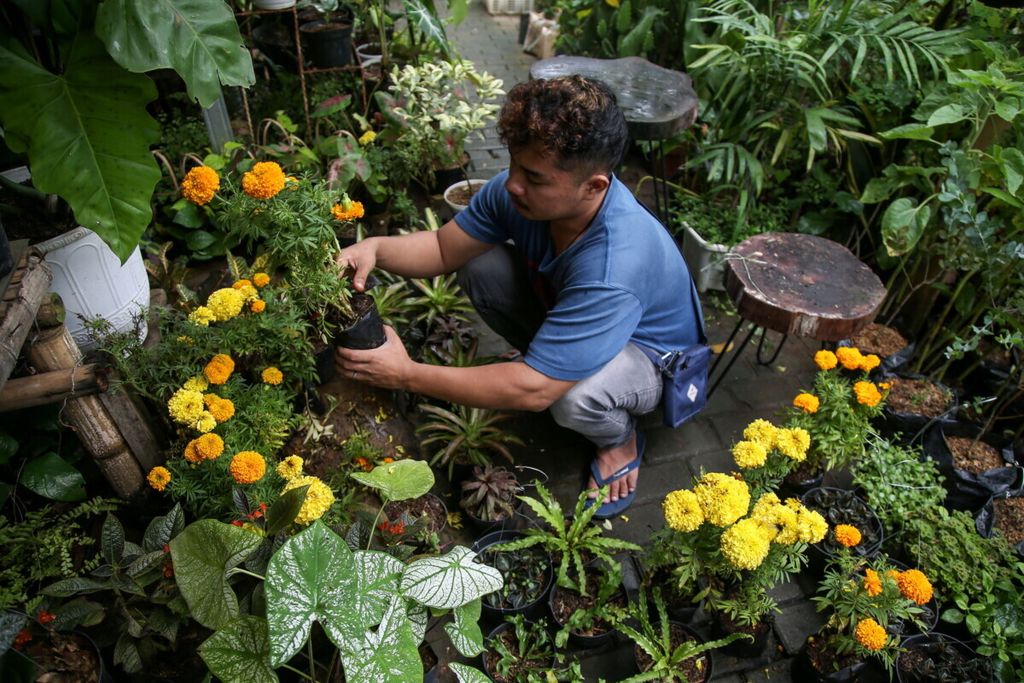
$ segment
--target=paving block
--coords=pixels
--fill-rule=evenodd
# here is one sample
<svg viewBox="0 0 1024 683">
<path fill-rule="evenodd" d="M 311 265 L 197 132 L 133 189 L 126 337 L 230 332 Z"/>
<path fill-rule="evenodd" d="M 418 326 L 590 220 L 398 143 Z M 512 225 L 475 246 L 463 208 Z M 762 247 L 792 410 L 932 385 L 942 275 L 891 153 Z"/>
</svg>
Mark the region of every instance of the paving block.
<svg viewBox="0 0 1024 683">
<path fill-rule="evenodd" d="M 791 658 L 785 658 L 774 662 L 764 667 L 746 672 L 746 679 L 747 683 L 775 683 L 788 682 L 792 680 L 791 669 Z"/>
<path fill-rule="evenodd" d="M 774 660 L 778 646 L 774 633 L 770 632 L 763 649 L 760 654 L 752 657 L 733 657 L 725 654 L 720 650 L 715 651 L 714 655 L 715 659 L 714 670 L 716 674 L 741 673 L 757 668 L 767 666 Z"/>
<path fill-rule="evenodd" d="M 602 678 L 609 683 L 623 680 L 637 673 L 633 649 L 633 644 L 622 639 L 615 647 L 579 651 L 576 655 L 580 663 L 586 681 L 597 681 Z"/>
<path fill-rule="evenodd" d="M 804 644 L 808 636 L 819 630 L 826 620 L 824 616 L 818 612 L 810 601 L 798 601 L 784 607 L 781 614 L 776 615 L 774 629 L 782 646 L 787 654 L 792 655 L 796 654 Z"/>
<path fill-rule="evenodd" d="M 778 585 L 768 591 L 769 596 L 773 598 L 779 606 L 784 606 L 798 600 L 806 600 L 805 595 L 800 585 L 794 582 L 790 581 Z"/>
</svg>

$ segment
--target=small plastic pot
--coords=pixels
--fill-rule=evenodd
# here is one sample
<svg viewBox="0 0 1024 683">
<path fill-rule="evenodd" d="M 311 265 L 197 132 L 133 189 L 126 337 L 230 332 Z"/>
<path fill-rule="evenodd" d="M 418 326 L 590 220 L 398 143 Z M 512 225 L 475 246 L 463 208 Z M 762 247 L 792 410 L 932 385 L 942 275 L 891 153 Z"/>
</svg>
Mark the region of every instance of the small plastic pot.
<svg viewBox="0 0 1024 683">
<path fill-rule="evenodd" d="M 352 63 L 352 45 L 351 40 L 353 28 L 352 24 L 335 22 L 328 23 L 319 20 L 300 25 L 300 31 L 306 42 L 310 60 L 315 68 L 332 68 L 344 66 Z"/>
<path fill-rule="evenodd" d="M 701 655 L 705 660 L 704 674 L 703 678 L 692 681 L 691 683 L 700 683 L 711 680 L 714 674 L 713 660 L 711 651 L 707 651 Z M 705 639 L 701 637 L 698 633 L 684 624 L 671 620 L 669 620 L 670 628 L 676 628 L 680 629 L 688 636 L 692 639 L 698 642 L 705 642 Z M 643 673 L 641 658 L 642 648 L 638 645 L 634 645 L 634 660 L 638 671 Z M 653 624 L 656 631 L 660 630 L 660 624 Z"/>
<path fill-rule="evenodd" d="M 445 202 L 453 212 L 457 213 L 468 207 L 468 202 L 457 201 L 455 197 L 458 191 L 467 187 L 467 184 L 471 189 L 471 193 L 474 194 L 489 181 L 485 179 L 468 179 L 461 180 L 447 187 L 443 195 Z"/>
<path fill-rule="evenodd" d="M 850 549 L 854 553 L 866 558 L 872 557 L 878 553 L 884 540 L 884 530 L 880 520 L 867 503 L 850 491 L 827 487 L 819 487 L 809 491 L 800 499 L 804 506 L 818 511 L 823 515 L 831 528 L 838 524 L 851 524 L 861 530 L 862 542 Z M 814 576 L 823 576 L 826 566 L 835 553 L 826 539 L 810 546 L 807 571 Z M 832 506 L 837 503 L 860 507 L 867 520 L 866 524 L 845 517 L 837 507 Z"/>
<path fill-rule="evenodd" d="M 762 621 L 758 623 L 750 634 L 754 638 L 753 641 L 743 638 L 738 639 L 719 649 L 724 654 L 739 659 L 756 659 L 764 652 L 770 637 L 774 620 L 773 615 L 767 615 Z M 744 629 L 738 629 L 732 628 L 724 622 L 723 615 L 715 614 L 711 621 L 714 638 L 723 638 L 737 632 L 749 633 Z"/>
<path fill-rule="evenodd" d="M 1020 499 L 1024 496 L 1024 492 L 1019 490 L 1012 492 L 1008 492 L 990 497 L 989 499 L 975 515 L 975 525 L 979 534 L 986 538 L 990 538 L 996 528 L 997 514 L 997 510 L 995 506 L 996 501 L 1002 499 Z M 1015 546 L 1018 555 L 1024 558 L 1024 540 L 1020 540 Z"/>
<path fill-rule="evenodd" d="M 865 680 L 865 675 L 869 673 L 868 661 L 863 660 L 855 660 L 838 670 L 825 673 L 819 672 L 812 663 L 809 651 L 809 642 L 805 642 L 792 661 L 791 668 L 791 680 L 803 683 L 859 683 Z"/>
<path fill-rule="evenodd" d="M 481 668 L 492 681 L 495 681 L 495 672 L 489 667 L 486 655 L 489 651 L 487 648 L 487 643 L 494 640 L 503 633 L 513 629 L 513 624 L 506 622 L 502 622 L 490 631 L 485 639 L 485 649 L 480 655 Z M 554 664 L 554 654 L 546 664 L 546 668 L 551 668 Z"/>
<path fill-rule="evenodd" d="M 540 618 L 543 614 L 546 600 L 553 584 L 553 569 L 550 555 L 547 555 L 547 567 L 541 577 L 542 588 L 534 599 L 527 603 L 519 606 L 497 607 L 490 605 L 486 600 L 482 600 L 482 612 L 485 620 L 493 624 L 503 621 L 506 616 L 521 614 L 528 618 Z M 471 546 L 471 550 L 478 555 L 477 561 L 484 561 L 478 556 L 491 546 L 524 538 L 523 532 L 512 530 L 501 530 L 487 534 L 479 539 Z"/>
<path fill-rule="evenodd" d="M 882 376 L 879 381 L 889 381 L 894 378 L 901 379 L 926 380 L 944 390 L 949 394 L 950 400 L 945 411 L 938 415 L 930 417 L 923 414 L 908 412 L 899 412 L 887 402 L 883 407 L 881 417 L 877 419 L 877 426 L 882 434 L 893 438 L 904 445 L 919 443 L 925 430 L 933 424 L 940 424 L 949 425 L 956 422 L 959 407 L 957 394 L 952 389 L 918 374 L 906 373 L 895 373 Z"/>
<path fill-rule="evenodd" d="M 372 297 L 364 293 L 356 293 L 352 295 L 351 302 L 354 309 L 359 310 L 362 305 L 366 307 L 354 323 L 338 332 L 335 338 L 335 345 L 343 348 L 364 350 L 377 348 L 382 345 L 386 340 L 382 322 Z"/>
<path fill-rule="evenodd" d="M 953 453 L 949 441 L 949 437 L 975 438 L 981 430 L 981 426 L 968 422 L 958 422 L 950 424 L 942 423 L 930 426 L 925 431 L 922 444 L 925 454 L 935 461 L 943 478 L 948 494 L 944 502 L 946 507 L 956 510 L 978 510 L 990 497 L 1020 488 L 1022 483 L 1022 469 L 1020 465 L 1024 457 L 1018 458 L 1010 441 L 997 435 L 985 435 L 982 441 L 1000 451 L 1003 460 L 1008 466 L 994 468 L 978 474 L 956 467 Z"/>
<path fill-rule="evenodd" d="M 896 660 L 895 666 L 896 680 L 900 683 L 935 683 L 938 679 L 914 668 L 915 664 L 904 658 L 907 653 L 913 650 L 922 650 L 931 655 L 944 645 L 953 647 L 966 661 L 978 660 L 979 676 L 972 680 L 985 681 L 992 680 L 991 664 L 987 658 L 980 657 L 972 648 L 963 642 L 946 634 L 937 632 L 931 632 L 909 636 L 902 641 L 900 647 L 901 651 Z M 988 676 L 984 675 L 986 666 L 988 670 Z"/>
<path fill-rule="evenodd" d="M 590 635 L 580 634 L 570 630 L 567 643 L 576 648 L 583 649 L 591 649 L 603 646 L 613 639 L 617 631 L 613 628 L 609 628 L 600 634 Z M 553 585 L 549 594 L 548 605 L 553 620 L 560 628 L 565 625 L 559 618 L 556 609 L 556 601 L 559 595 L 568 590 L 557 585 Z M 625 600 L 625 591 L 623 587 L 622 596 Z"/>
</svg>

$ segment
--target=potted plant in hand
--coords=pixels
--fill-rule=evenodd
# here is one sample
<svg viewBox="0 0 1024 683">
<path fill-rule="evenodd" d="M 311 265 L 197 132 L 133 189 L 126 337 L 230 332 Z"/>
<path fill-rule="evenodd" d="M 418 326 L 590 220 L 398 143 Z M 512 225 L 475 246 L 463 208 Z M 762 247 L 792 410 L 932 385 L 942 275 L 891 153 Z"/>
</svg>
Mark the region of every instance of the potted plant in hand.
<svg viewBox="0 0 1024 683">
<path fill-rule="evenodd" d="M 315 68 L 331 68 L 344 66 L 352 63 L 352 34 L 353 30 L 352 11 L 345 2 L 338 0 L 300 0 L 298 7 L 300 11 L 306 9 L 313 10 L 319 18 L 301 24 L 299 29 L 308 46 L 308 55 Z"/>
</svg>

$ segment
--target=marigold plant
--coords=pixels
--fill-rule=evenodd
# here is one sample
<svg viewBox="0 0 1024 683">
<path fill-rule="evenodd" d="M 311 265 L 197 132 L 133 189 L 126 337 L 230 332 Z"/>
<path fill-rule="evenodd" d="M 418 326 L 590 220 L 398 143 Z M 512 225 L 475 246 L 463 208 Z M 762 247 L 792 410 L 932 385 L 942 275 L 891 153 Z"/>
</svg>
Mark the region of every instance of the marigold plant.
<svg viewBox="0 0 1024 683">
<path fill-rule="evenodd" d="M 322 480 L 313 476 L 300 476 L 288 480 L 282 492 L 282 494 L 292 489 L 309 486 L 302 506 L 295 519 L 295 524 L 307 525 L 320 518 L 329 510 L 335 499 L 333 492 Z"/>
<path fill-rule="evenodd" d="M 275 162 L 257 162 L 252 169 L 244 174 L 242 180 L 243 191 L 252 198 L 264 200 L 273 198 L 285 187 L 285 175 L 280 165 Z"/>
<path fill-rule="evenodd" d="M 775 489 L 785 476 L 804 460 L 810 446 L 810 436 L 805 430 L 798 428 L 781 428 L 764 419 L 755 419 L 743 431 L 744 439 L 734 444 L 732 451 L 734 461 L 741 470 L 742 478 L 748 485 L 752 494 L 756 496 Z"/>
<path fill-rule="evenodd" d="M 236 482 L 240 484 L 251 484 L 260 480 L 264 475 L 266 471 L 266 462 L 262 455 L 253 451 L 243 451 L 236 454 L 231 460 L 229 471 Z"/>
<path fill-rule="evenodd" d="M 206 166 L 196 166 L 188 172 L 182 182 L 182 194 L 188 201 L 201 206 L 210 202 L 220 187 L 220 177 L 214 169 Z"/>
<path fill-rule="evenodd" d="M 233 360 L 229 355 L 223 354 L 216 354 L 203 369 L 204 375 L 211 384 L 218 385 L 224 384 L 228 379 L 234 370 L 235 365 Z"/>
<path fill-rule="evenodd" d="M 150 486 L 154 489 L 162 492 L 170 482 L 172 477 L 170 472 L 166 467 L 158 466 L 151 469 L 147 476 L 147 480 Z"/>
</svg>

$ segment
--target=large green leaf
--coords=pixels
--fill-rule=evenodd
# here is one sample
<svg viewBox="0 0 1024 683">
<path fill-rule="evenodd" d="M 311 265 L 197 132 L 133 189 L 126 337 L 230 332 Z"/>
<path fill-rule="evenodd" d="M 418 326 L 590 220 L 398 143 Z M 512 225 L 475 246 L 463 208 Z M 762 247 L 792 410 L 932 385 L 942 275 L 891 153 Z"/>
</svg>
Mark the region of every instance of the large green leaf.
<svg viewBox="0 0 1024 683">
<path fill-rule="evenodd" d="M 148 148 L 159 139 L 159 128 L 144 108 L 156 95 L 156 88 L 150 78 L 125 71 L 110 58 L 100 41 L 91 33 L 79 33 L 70 46 L 61 76 L 48 72 L 9 36 L 0 35 L 0 115 L 6 134 L 26 141 L 33 183 L 41 192 L 58 194 L 70 204 L 79 223 L 97 233 L 123 261 L 131 254 L 152 217 L 150 202 L 160 172 Z"/>
<path fill-rule="evenodd" d="M 125 552 L 125 534 L 123 526 L 115 515 L 107 513 L 101 532 L 100 552 L 103 558 L 109 565 L 118 565 L 123 560 Z"/>
<path fill-rule="evenodd" d="M 403 4 L 407 22 L 424 35 L 427 41 L 435 43 L 449 61 L 457 58 L 453 53 L 442 23 L 435 13 L 430 11 L 433 6 L 431 2 L 429 6 L 420 0 L 403 0 Z"/>
<path fill-rule="evenodd" d="M 66 502 L 84 500 L 86 496 L 84 477 L 77 469 L 54 453 L 50 452 L 31 459 L 24 466 L 19 483 L 30 490 L 46 498 Z"/>
<path fill-rule="evenodd" d="M 394 595 L 398 593 L 400 576 L 405 568 L 404 564 L 389 554 L 377 551 L 356 551 L 354 555 L 356 585 L 354 599 L 351 603 L 351 609 L 358 618 L 360 628 L 371 628 L 380 622 Z"/>
<path fill-rule="evenodd" d="M 461 654 L 467 657 L 474 657 L 484 650 L 483 637 L 478 621 L 481 613 L 481 600 L 474 600 L 453 610 L 454 621 L 446 624 L 444 628 L 452 643 Z"/>
<path fill-rule="evenodd" d="M 143 547 L 147 552 L 151 552 L 163 550 L 163 546 L 182 531 L 184 527 L 184 516 L 180 504 L 176 504 L 166 515 L 156 517 L 149 523 L 143 537 Z"/>
<path fill-rule="evenodd" d="M 926 203 L 916 207 L 912 199 L 906 197 L 895 200 L 886 210 L 882 219 L 882 238 L 889 256 L 899 256 L 913 249 L 923 234 L 931 215 L 931 209 Z"/>
<path fill-rule="evenodd" d="M 424 461 L 408 459 L 377 466 L 371 472 L 355 472 L 350 475 L 360 483 L 376 490 L 387 501 L 394 501 L 418 498 L 428 492 L 434 484 L 434 475 L 429 465 Z"/>
<path fill-rule="evenodd" d="M 196 521 L 169 542 L 177 584 L 192 613 L 193 618 L 207 628 L 218 629 L 239 615 L 237 598 L 228 581 L 229 571 L 243 562 L 261 543 L 263 538 L 249 531 L 211 519 Z"/>
<path fill-rule="evenodd" d="M 618 56 L 623 57 L 643 55 L 644 47 L 644 40 L 651 32 L 654 21 L 664 14 L 663 10 L 657 7 L 650 6 L 645 8 L 643 15 L 640 19 L 626 35 L 622 37 L 619 43 Z"/>
<path fill-rule="evenodd" d="M 468 665 L 453 662 L 448 665 L 450 669 L 455 675 L 460 683 L 490 683 L 491 679 L 477 669 Z"/>
<path fill-rule="evenodd" d="M 418 651 L 418 643 L 413 634 L 412 625 L 407 616 L 405 602 L 400 596 L 394 595 L 390 601 L 378 627 L 364 631 L 360 640 L 339 644 L 341 659 L 345 670 L 346 680 L 380 683 L 405 683 L 422 679 L 422 665 Z"/>
<path fill-rule="evenodd" d="M 956 103 L 944 105 L 932 113 L 927 122 L 928 126 L 933 127 L 958 122 L 968 118 L 968 114 L 962 106 Z"/>
<path fill-rule="evenodd" d="M 141 73 L 162 68 L 173 68 L 184 80 L 189 96 L 195 99 L 206 109 L 221 96 L 220 84 L 247 87 L 255 82 L 250 52 L 245 48 L 232 9 L 222 0 L 106 0 L 97 9 L 96 32 L 115 61 L 130 72 Z"/>
<path fill-rule="evenodd" d="M 1018 149 L 1010 147 L 1011 148 L 1004 148 L 1000 150 L 1000 166 L 1006 180 L 1006 188 L 1012 194 L 1016 194 L 1021 185 L 1024 180 L 1024 154 Z"/>
<path fill-rule="evenodd" d="M 878 133 L 878 136 L 885 140 L 900 139 L 906 139 L 927 140 L 931 139 L 934 133 L 934 128 L 928 125 L 920 123 L 911 123 L 898 126 L 889 130 Z"/>
<path fill-rule="evenodd" d="M 358 615 L 351 611 L 357 589 L 354 560 L 351 551 L 341 538 L 318 520 L 308 528 L 287 540 L 269 561 L 265 584 L 270 645 L 270 662 L 276 667 L 290 660 L 308 639 L 314 620 L 326 625 L 332 624 L 341 642 L 362 631 Z"/>
<path fill-rule="evenodd" d="M 217 631 L 199 646 L 199 654 L 212 673 L 225 683 L 277 683 L 279 678 L 269 664 L 269 643 L 267 621 L 256 616 L 246 615 L 234 620 Z"/>
<path fill-rule="evenodd" d="M 266 534 L 271 537 L 281 532 L 293 523 L 305 501 L 305 499 L 310 485 L 306 485 L 291 489 L 279 497 L 266 512 Z"/>
<path fill-rule="evenodd" d="M 501 588 L 503 584 L 501 573 L 493 567 L 474 562 L 475 553 L 462 546 L 456 546 L 443 557 L 427 557 L 412 562 L 403 572 L 401 583 L 402 592 L 408 597 L 429 607 L 447 609 L 458 607 L 467 604 Z"/>
</svg>

